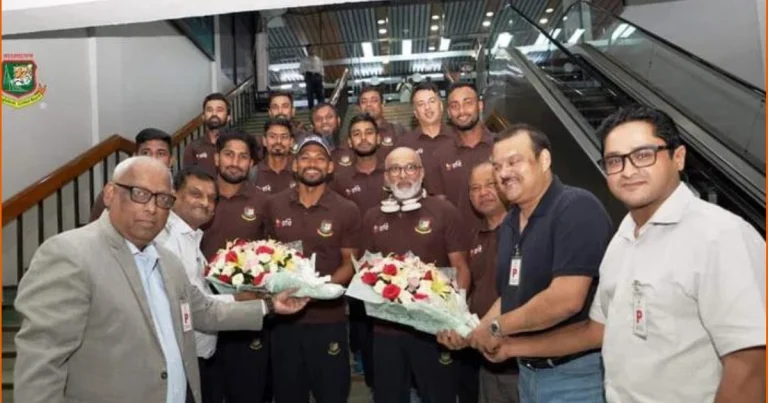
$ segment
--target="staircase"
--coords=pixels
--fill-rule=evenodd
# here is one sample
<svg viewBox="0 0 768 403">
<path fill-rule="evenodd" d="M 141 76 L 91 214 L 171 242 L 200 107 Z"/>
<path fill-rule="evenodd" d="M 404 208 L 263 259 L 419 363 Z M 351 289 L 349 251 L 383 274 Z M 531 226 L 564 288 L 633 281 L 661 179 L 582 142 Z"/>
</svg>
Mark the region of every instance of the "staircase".
<svg viewBox="0 0 768 403">
<path fill-rule="evenodd" d="M 20 319 L 13 307 L 13 303 L 16 293 L 16 286 L 10 287 L 3 287 L 2 298 L 2 401 L 4 403 L 9 403 L 13 402 L 13 367 L 16 355 L 14 340 L 16 333 L 19 329 L 20 323 Z"/>
</svg>

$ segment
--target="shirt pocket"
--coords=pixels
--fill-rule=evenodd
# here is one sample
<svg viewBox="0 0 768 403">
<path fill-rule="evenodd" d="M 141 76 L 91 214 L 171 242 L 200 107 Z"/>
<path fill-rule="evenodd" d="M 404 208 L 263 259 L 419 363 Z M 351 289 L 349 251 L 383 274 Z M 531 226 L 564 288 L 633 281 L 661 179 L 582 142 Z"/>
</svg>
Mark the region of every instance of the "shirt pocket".
<svg viewBox="0 0 768 403">
<path fill-rule="evenodd" d="M 676 350 L 678 342 L 678 335 L 676 319 L 672 308 L 674 304 L 679 303 L 675 287 L 671 280 L 659 279 L 652 280 L 639 278 L 635 278 L 630 282 L 629 291 L 631 308 L 630 312 L 635 315 L 635 303 L 638 298 L 644 302 L 647 332 L 647 341 L 660 350 Z"/>
</svg>

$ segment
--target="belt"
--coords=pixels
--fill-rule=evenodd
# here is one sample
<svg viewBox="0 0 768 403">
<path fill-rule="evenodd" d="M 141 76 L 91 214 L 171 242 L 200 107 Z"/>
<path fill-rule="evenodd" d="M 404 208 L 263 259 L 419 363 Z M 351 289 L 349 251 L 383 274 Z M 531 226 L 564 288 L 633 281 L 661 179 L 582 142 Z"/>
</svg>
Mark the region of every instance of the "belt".
<svg viewBox="0 0 768 403">
<path fill-rule="evenodd" d="M 595 352 L 598 350 L 591 350 L 565 356 L 559 357 L 530 359 L 526 358 L 519 358 L 518 360 L 521 365 L 531 369 L 542 369 L 553 368 Z"/>
</svg>

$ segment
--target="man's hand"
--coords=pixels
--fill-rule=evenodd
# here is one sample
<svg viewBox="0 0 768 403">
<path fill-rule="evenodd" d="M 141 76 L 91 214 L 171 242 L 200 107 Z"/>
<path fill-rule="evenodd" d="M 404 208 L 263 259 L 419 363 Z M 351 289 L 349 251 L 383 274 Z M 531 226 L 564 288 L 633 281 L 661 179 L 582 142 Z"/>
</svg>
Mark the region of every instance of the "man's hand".
<svg viewBox="0 0 768 403">
<path fill-rule="evenodd" d="M 469 345 L 467 340 L 461 336 L 453 330 L 444 330 L 437 333 L 437 341 L 441 344 L 447 348 L 451 350 L 460 350 L 465 348 Z"/>
<path fill-rule="evenodd" d="M 286 315 L 292 315 L 302 310 L 310 300 L 308 297 L 298 298 L 291 296 L 299 289 L 292 289 L 286 290 L 274 296 L 273 301 L 275 314 Z"/>
<path fill-rule="evenodd" d="M 490 332 L 490 328 L 486 323 L 481 323 L 468 337 L 468 341 L 471 346 L 484 354 L 495 354 L 500 347 L 501 341 L 498 337 L 493 336 Z"/>
<path fill-rule="evenodd" d="M 487 353 L 483 352 L 485 359 L 491 362 L 496 363 L 500 363 L 508 360 L 514 356 L 511 352 L 512 343 L 514 343 L 513 338 L 506 338 L 502 344 L 501 342 L 495 352 L 491 353 Z"/>
</svg>

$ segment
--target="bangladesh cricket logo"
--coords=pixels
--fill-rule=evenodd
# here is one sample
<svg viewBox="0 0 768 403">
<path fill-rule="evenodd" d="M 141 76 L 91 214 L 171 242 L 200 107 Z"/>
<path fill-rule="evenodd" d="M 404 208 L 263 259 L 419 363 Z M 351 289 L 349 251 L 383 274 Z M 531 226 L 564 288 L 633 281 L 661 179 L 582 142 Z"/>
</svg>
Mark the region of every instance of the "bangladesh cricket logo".
<svg viewBox="0 0 768 403">
<path fill-rule="evenodd" d="M 6 56 L 2 62 L 3 77 L 2 92 L 3 90 L 2 99 L 3 104 L 19 109 L 36 103 L 44 98 L 46 87 L 40 83 L 37 77 L 37 65 L 30 55 L 22 55 L 27 57 L 17 59 L 8 57 L 13 55 L 4 55 Z"/>
</svg>

